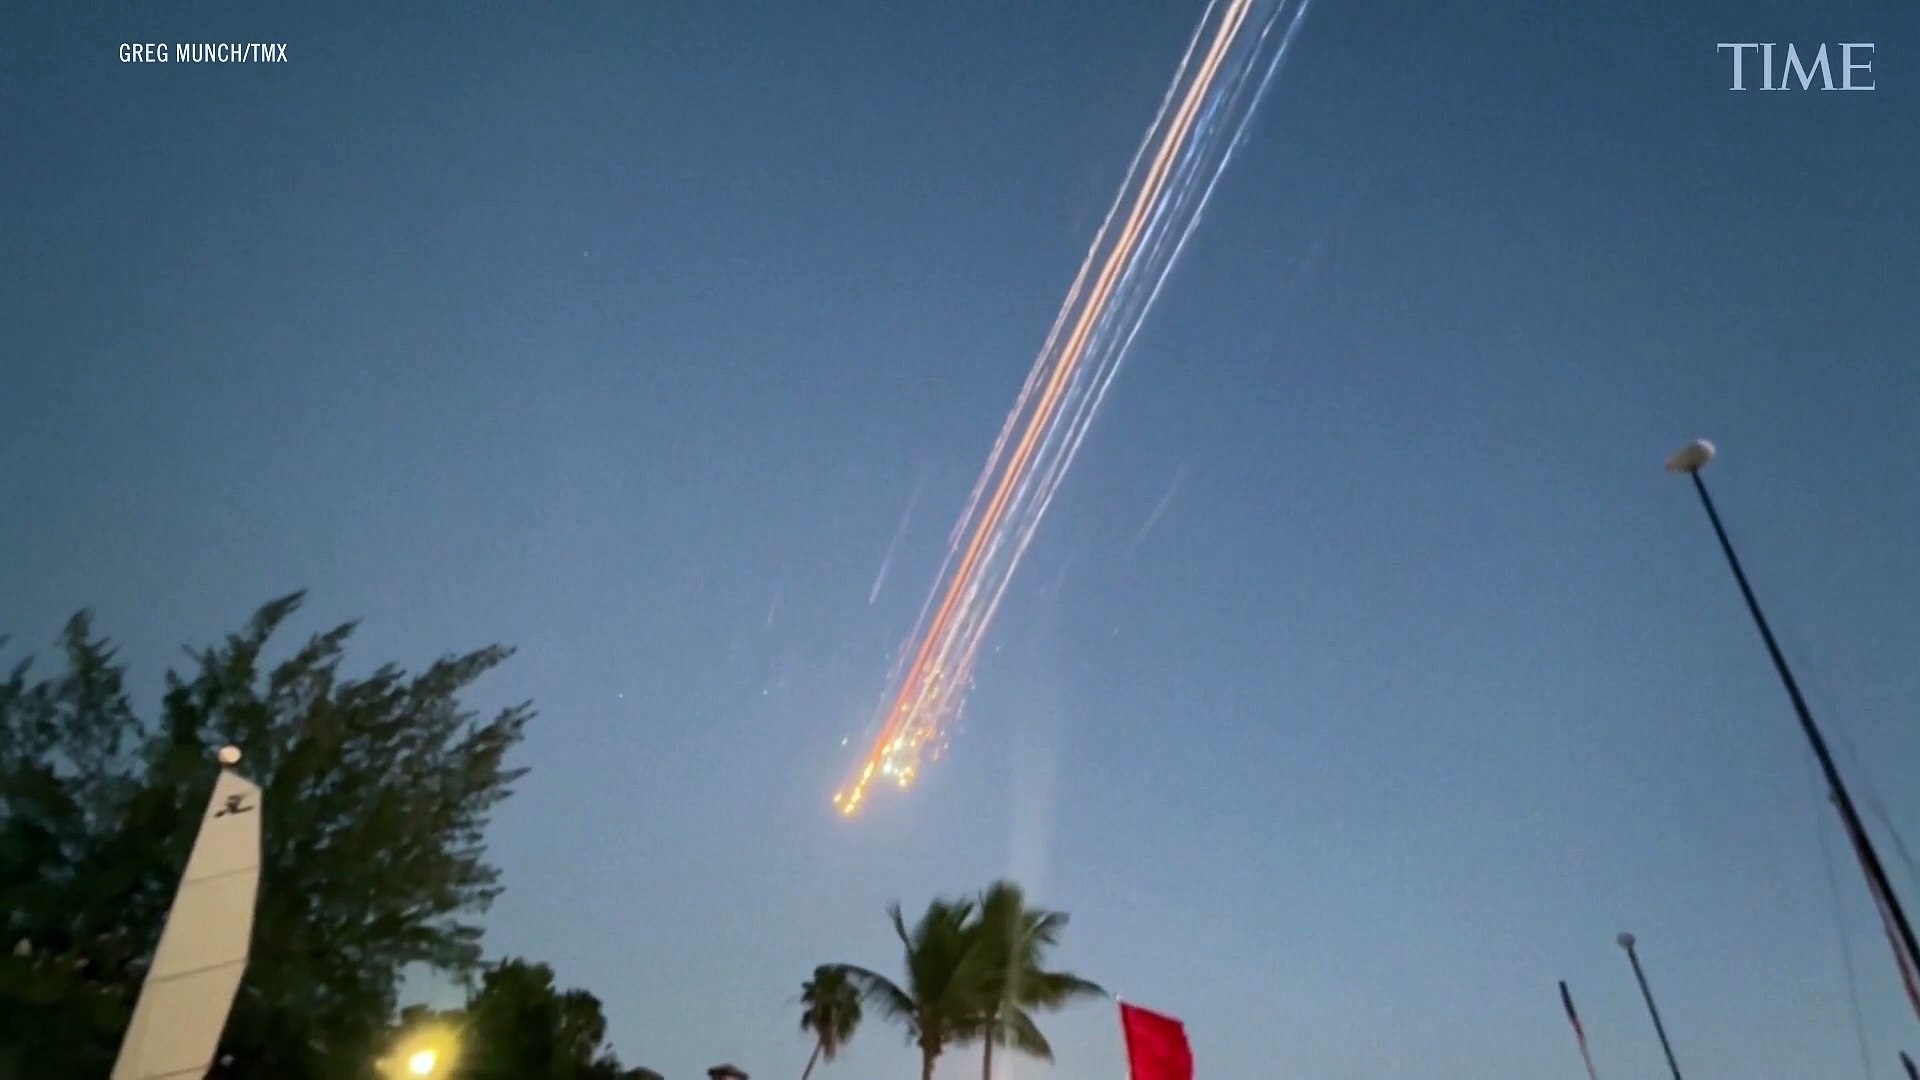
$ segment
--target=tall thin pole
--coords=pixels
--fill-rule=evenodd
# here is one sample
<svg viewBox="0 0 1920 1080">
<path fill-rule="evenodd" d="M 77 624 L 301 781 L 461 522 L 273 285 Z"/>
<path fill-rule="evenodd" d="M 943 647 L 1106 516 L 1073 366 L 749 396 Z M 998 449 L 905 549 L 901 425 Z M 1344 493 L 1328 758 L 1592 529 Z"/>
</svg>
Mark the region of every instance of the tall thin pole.
<svg viewBox="0 0 1920 1080">
<path fill-rule="evenodd" d="M 1627 953 L 1638 984 L 1642 992 L 1674 1080 L 1683 1080 L 1660 1015 L 1635 950 L 1636 941 L 1633 934 L 1621 933 L 1617 940 Z"/>
<path fill-rule="evenodd" d="M 1686 469 L 1693 483 L 1775 669 L 1788 694 L 1804 734 L 1812 748 L 1851 840 L 1855 843 L 1870 884 L 1894 928 L 1900 951 L 1896 953 L 1911 996 L 1913 989 L 1911 981 L 1920 970 L 1920 946 L 1827 745 L 1765 617 L 1700 474 L 1699 466 Z"/>
<path fill-rule="evenodd" d="M 1566 981 L 1559 981 L 1559 990 L 1565 1011 L 1576 1036 L 1576 1040 L 1589 1080 L 1598 1080 L 1597 1073 L 1589 1050 L 1584 1032 L 1576 1011 Z"/>
</svg>

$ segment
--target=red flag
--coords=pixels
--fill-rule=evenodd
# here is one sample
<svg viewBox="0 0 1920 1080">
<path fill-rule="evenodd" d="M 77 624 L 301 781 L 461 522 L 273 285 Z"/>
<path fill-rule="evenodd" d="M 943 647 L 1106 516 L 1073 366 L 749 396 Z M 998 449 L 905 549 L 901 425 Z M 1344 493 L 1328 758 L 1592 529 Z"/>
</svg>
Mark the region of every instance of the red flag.
<svg viewBox="0 0 1920 1080">
<path fill-rule="evenodd" d="M 1123 1003 L 1120 1009 L 1132 1080 L 1194 1080 L 1194 1067 L 1191 1050 L 1183 1024 L 1175 1018 Z"/>
</svg>

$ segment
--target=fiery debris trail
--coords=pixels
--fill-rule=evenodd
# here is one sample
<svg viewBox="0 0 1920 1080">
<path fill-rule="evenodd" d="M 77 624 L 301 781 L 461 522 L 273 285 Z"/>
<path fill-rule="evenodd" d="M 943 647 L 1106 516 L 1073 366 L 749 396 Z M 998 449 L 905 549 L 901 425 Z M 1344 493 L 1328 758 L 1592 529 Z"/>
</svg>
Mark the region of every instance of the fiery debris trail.
<svg viewBox="0 0 1920 1080">
<path fill-rule="evenodd" d="M 1003 426 L 952 537 L 936 583 L 895 666 L 865 755 L 833 802 L 843 815 L 856 815 L 877 781 L 909 787 L 925 761 L 938 756 L 971 688 L 974 664 L 999 603 L 1124 357 L 1245 131 L 1249 118 L 1291 43 L 1312 0 L 1212 0 L 1021 392 Z"/>
</svg>

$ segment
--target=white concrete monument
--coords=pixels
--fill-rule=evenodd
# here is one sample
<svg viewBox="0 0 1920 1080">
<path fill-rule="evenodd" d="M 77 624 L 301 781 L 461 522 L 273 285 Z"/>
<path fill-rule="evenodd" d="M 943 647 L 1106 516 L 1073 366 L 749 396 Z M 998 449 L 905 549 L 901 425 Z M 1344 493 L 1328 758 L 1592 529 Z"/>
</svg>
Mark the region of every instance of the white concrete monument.
<svg viewBox="0 0 1920 1080">
<path fill-rule="evenodd" d="M 218 755 L 222 767 L 117 1058 L 110 1080 L 202 1080 L 212 1065 L 248 959 L 260 876 L 262 792 L 259 786 L 231 771 L 241 758 L 236 747 L 224 747 Z"/>
</svg>

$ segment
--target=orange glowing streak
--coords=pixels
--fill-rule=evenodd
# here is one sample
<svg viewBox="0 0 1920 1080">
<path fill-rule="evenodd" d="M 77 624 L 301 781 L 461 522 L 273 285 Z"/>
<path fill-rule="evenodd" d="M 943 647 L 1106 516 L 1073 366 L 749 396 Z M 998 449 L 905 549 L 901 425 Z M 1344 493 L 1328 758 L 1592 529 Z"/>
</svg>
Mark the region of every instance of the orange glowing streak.
<svg viewBox="0 0 1920 1080">
<path fill-rule="evenodd" d="M 869 782 L 910 715 L 912 701 L 927 676 L 929 659 L 943 639 L 989 537 L 993 534 L 1041 436 L 1057 410 L 1061 394 L 1084 355 L 1087 340 L 1136 244 L 1149 210 L 1162 191 L 1177 148 L 1182 142 L 1251 1 L 1234 1 L 1155 156 L 1117 243 L 1112 249 L 1037 406 L 979 524 L 975 528 L 959 566 L 905 676 L 885 725 L 870 749 L 859 778 L 844 795 L 843 813 L 851 814 L 860 805 Z M 969 663 L 977 651 L 977 644 L 963 655 Z"/>
</svg>

